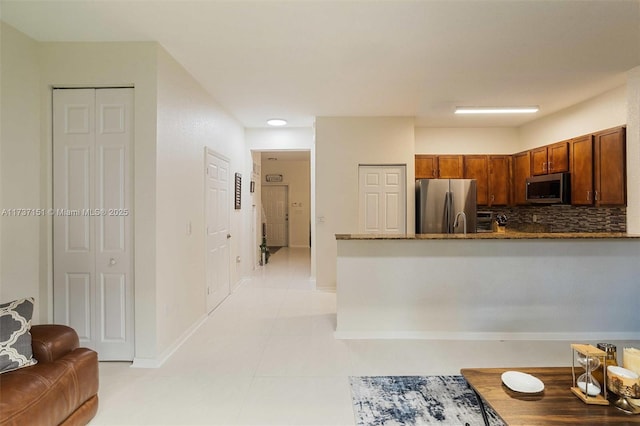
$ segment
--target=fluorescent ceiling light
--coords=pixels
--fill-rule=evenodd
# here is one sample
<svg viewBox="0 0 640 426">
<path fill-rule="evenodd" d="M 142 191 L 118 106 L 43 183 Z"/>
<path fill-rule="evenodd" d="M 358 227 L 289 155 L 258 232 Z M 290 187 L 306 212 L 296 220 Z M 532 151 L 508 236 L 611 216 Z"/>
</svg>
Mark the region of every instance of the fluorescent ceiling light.
<svg viewBox="0 0 640 426">
<path fill-rule="evenodd" d="M 267 124 L 271 125 L 272 126 L 283 126 L 287 124 L 287 121 L 283 119 L 269 119 L 268 121 L 267 119 Z"/>
<path fill-rule="evenodd" d="M 534 113 L 539 111 L 539 107 L 535 106 L 521 107 L 460 107 L 460 106 L 455 109 L 455 114 L 507 114 L 530 113 Z"/>
</svg>

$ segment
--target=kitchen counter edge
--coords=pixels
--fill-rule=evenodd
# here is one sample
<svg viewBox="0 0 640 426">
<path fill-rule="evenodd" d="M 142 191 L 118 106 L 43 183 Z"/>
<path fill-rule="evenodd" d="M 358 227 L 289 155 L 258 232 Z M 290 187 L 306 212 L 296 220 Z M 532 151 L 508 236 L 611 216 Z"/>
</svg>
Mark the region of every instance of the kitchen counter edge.
<svg viewBox="0 0 640 426">
<path fill-rule="evenodd" d="M 566 233 L 534 233 L 511 231 L 505 232 L 473 233 L 465 234 L 335 234 L 336 240 L 455 240 L 459 239 L 466 240 L 492 240 L 515 239 L 640 239 L 640 234 L 633 234 L 614 232 L 604 232 L 590 233 L 586 232 Z"/>
</svg>

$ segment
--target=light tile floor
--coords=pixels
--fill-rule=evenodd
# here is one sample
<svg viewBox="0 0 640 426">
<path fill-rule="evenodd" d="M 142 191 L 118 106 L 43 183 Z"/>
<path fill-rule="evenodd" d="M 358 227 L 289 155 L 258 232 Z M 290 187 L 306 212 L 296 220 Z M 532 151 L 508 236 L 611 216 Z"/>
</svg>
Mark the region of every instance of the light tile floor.
<svg viewBox="0 0 640 426">
<path fill-rule="evenodd" d="M 571 352 L 567 341 L 452 341 L 414 340 L 337 340 L 333 338 L 336 322 L 336 293 L 315 290 L 310 279 L 310 253 L 308 249 L 283 249 L 273 255 L 269 264 L 256 270 L 253 276 L 222 303 L 184 345 L 159 369 L 131 369 L 129 363 L 100 363 L 100 408 L 91 425 L 353 425 L 355 421 L 351 403 L 349 375 L 415 375 L 456 374 L 464 367 L 571 365 Z M 639 342 L 614 342 L 620 348 L 626 345 L 639 347 Z"/>
</svg>

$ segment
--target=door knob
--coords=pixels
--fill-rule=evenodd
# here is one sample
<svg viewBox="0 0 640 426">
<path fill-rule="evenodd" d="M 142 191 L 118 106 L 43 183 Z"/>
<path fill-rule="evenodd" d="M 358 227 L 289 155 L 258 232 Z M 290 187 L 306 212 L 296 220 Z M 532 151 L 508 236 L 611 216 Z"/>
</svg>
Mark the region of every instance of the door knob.
<svg viewBox="0 0 640 426">
<path fill-rule="evenodd" d="M 230 239 L 231 238 L 231 234 L 227 234 L 227 237 L 225 238 Z"/>
<path fill-rule="evenodd" d="M 113 266 L 114 265 L 118 262 L 113 258 L 110 258 L 109 263 L 109 265 Z"/>
</svg>

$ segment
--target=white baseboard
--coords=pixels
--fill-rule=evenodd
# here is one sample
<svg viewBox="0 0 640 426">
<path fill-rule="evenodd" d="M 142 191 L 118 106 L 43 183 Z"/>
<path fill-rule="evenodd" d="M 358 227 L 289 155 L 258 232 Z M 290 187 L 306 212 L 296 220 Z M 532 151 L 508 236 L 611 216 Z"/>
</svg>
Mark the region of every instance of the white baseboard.
<svg viewBox="0 0 640 426">
<path fill-rule="evenodd" d="M 391 340 L 413 340 L 417 339 L 426 340 L 487 340 L 491 341 L 506 340 L 553 340 L 580 341 L 603 340 L 640 340 L 640 332 L 578 332 L 574 333 L 570 332 L 542 332 L 538 333 L 532 332 L 443 332 L 421 331 L 335 331 L 334 336 L 336 339 L 345 340 L 353 339 L 364 340 L 390 339 Z"/>
<path fill-rule="evenodd" d="M 131 366 L 131 368 L 158 368 L 162 366 L 184 343 L 207 319 L 208 315 L 205 314 L 182 334 L 174 343 L 157 357 L 153 358 L 141 358 L 135 357 Z"/>
<path fill-rule="evenodd" d="M 251 279 L 248 277 L 243 277 L 233 285 L 231 289 L 231 293 L 233 293 L 239 288 Z"/>
<path fill-rule="evenodd" d="M 318 286 L 316 282 L 316 289 L 322 291 L 335 293 L 336 291 L 336 287 L 334 286 Z M 314 279 L 313 281 L 315 281 Z"/>
</svg>

